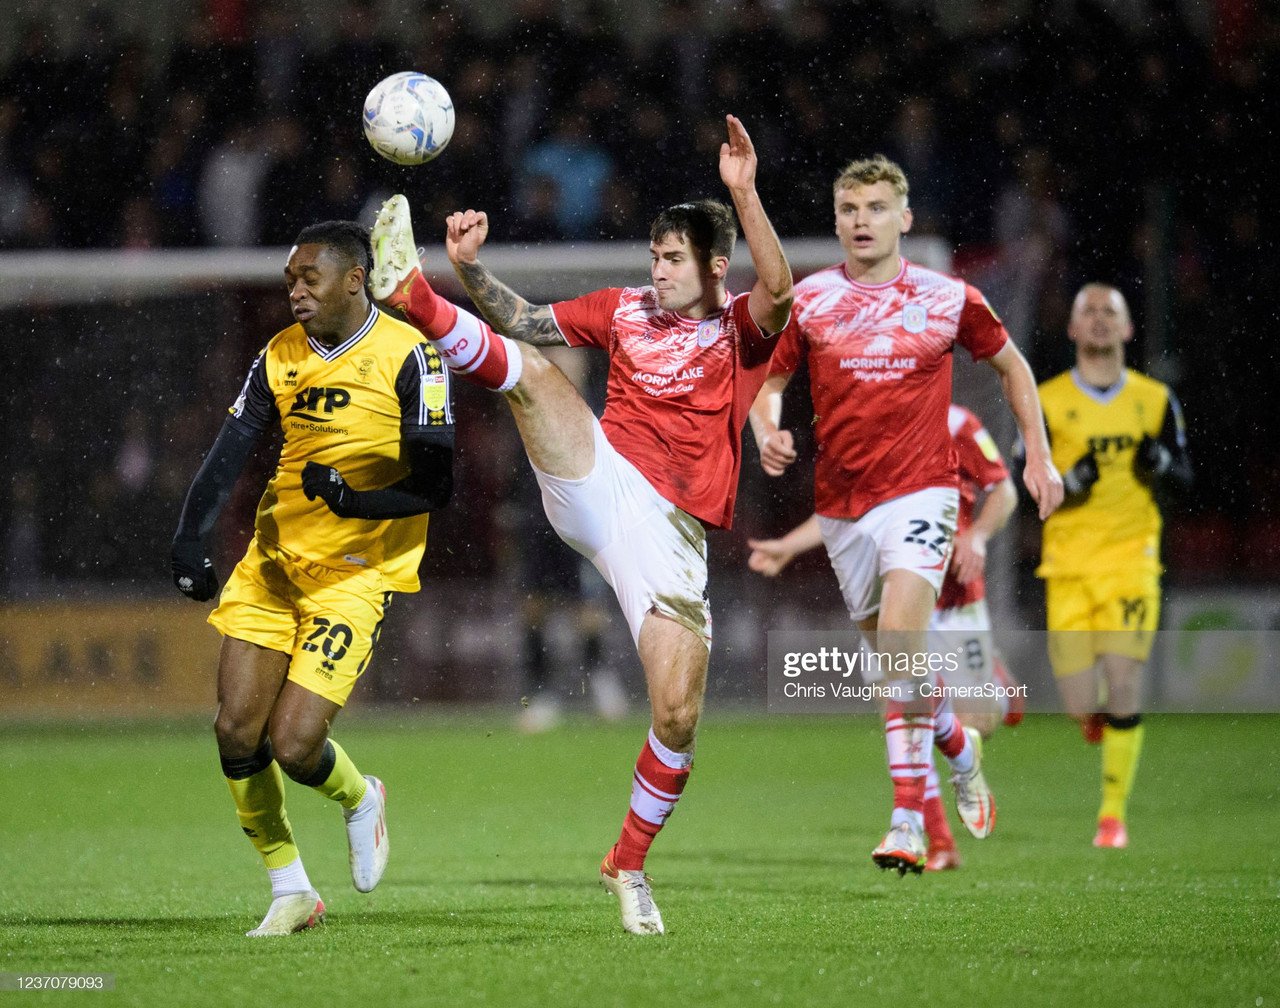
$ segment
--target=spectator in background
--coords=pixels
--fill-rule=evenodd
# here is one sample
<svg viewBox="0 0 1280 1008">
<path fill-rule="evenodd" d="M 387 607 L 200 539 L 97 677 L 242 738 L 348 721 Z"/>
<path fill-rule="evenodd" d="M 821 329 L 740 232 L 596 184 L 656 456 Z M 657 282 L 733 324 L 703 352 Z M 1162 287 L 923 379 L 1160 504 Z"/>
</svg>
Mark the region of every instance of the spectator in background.
<svg viewBox="0 0 1280 1008">
<path fill-rule="evenodd" d="M 560 199 L 555 213 L 560 232 L 568 239 L 593 238 L 603 215 L 603 191 L 614 170 L 614 161 L 607 151 L 592 139 L 589 122 L 580 108 L 575 107 L 559 113 L 553 132 L 547 139 L 535 144 L 528 152 L 521 165 L 523 179 L 542 176 L 558 180 Z"/>
<path fill-rule="evenodd" d="M 270 166 L 270 154 L 261 144 L 264 135 L 258 123 L 251 119 L 235 119 L 228 124 L 222 140 L 210 153 L 204 164 L 199 184 L 199 201 L 201 234 L 207 244 L 225 247 L 245 247 L 254 245 L 260 232 L 261 185 Z M 321 219 L 339 219 L 350 215 L 318 212 Z"/>
<path fill-rule="evenodd" d="M 1036 315 L 1045 283 L 1064 274 L 1064 259 L 1069 230 L 1067 216 L 1057 198 L 1052 162 L 1045 147 L 1030 147 L 1018 159 L 1018 178 L 1004 187 L 997 201 L 993 218 L 998 246 L 996 275 L 993 294 L 1000 306 L 1006 327 L 1016 341 L 1026 349 L 1035 330 Z"/>
<path fill-rule="evenodd" d="M 0 95 L 0 248 L 12 246 L 22 232 L 32 194 L 24 172 L 20 170 L 15 153 L 15 132 L 20 116 L 17 100 L 11 95 Z"/>
<path fill-rule="evenodd" d="M 533 243 L 564 240 L 565 236 L 561 228 L 558 214 L 561 201 L 560 188 L 555 176 L 539 174 L 531 176 L 527 181 L 520 198 L 515 201 L 515 216 L 504 228 L 501 240 Z"/>
<path fill-rule="evenodd" d="M 248 7 L 249 22 L 248 59 L 253 77 L 255 100 L 253 109 L 278 115 L 296 111 L 300 103 L 299 85 L 305 63 L 306 52 L 302 36 L 296 29 L 295 21 L 280 2 L 272 1 Z"/>
<path fill-rule="evenodd" d="M 296 233 L 296 221 L 309 215 L 308 205 L 319 182 L 316 166 L 307 149 L 308 128 L 297 115 L 283 114 L 264 122 L 264 131 L 270 139 L 270 159 L 261 184 L 261 209 L 259 217 L 259 241 L 265 245 L 288 245 Z"/>
<path fill-rule="evenodd" d="M 908 177 L 929 179 L 929 191 L 916 197 L 913 203 L 914 227 L 925 234 L 947 234 L 954 194 L 949 160 L 940 134 L 937 129 L 932 101 L 926 95 L 916 94 L 906 98 L 893 122 L 885 152 L 889 158 L 900 165 Z"/>
</svg>

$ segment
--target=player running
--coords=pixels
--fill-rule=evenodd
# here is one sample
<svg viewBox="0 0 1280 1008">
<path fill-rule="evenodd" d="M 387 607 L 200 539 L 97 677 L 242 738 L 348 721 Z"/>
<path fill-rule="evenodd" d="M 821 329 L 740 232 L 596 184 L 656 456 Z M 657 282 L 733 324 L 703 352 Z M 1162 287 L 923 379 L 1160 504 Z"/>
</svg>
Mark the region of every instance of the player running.
<svg viewBox="0 0 1280 1008">
<path fill-rule="evenodd" d="M 894 797 L 890 831 L 871 856 L 879 867 L 921 872 L 925 858 L 923 819 L 928 747 L 936 728 L 932 706 L 921 699 L 910 671 L 925 645 L 925 633 L 947 565 L 958 505 L 956 466 L 946 422 L 951 392 L 951 353 L 957 344 L 995 369 L 1029 451 L 1024 479 L 1044 518 L 1061 502 L 1062 484 L 1050 456 L 1031 370 L 978 289 L 907 261 L 900 256 L 900 240 L 911 227 L 907 179 L 897 164 L 879 156 L 847 165 L 834 183 L 835 229 L 846 254 L 844 262 L 813 274 L 797 285 L 795 318 L 780 340 L 770 373 L 750 413 L 765 472 L 778 476 L 796 459 L 791 433 L 779 429 L 782 390 L 807 356 L 819 446 L 815 474 L 815 503 L 822 535 L 850 614 L 877 653 L 886 655 L 898 699 L 887 705 L 885 733 Z M 994 805 L 973 743 L 957 728 L 941 744 L 953 771 L 961 817 L 974 836 L 988 836 L 994 824 Z"/>
<path fill-rule="evenodd" d="M 1110 849 L 1127 847 L 1126 808 L 1144 735 L 1141 711 L 1142 671 L 1151 650 L 1160 610 L 1160 516 L 1153 490 L 1161 481 L 1187 487 L 1193 479 L 1180 406 L 1169 387 L 1124 366 L 1124 345 L 1134 334 L 1126 300 L 1116 287 L 1090 282 L 1076 294 L 1067 333 L 1076 348 L 1076 367 L 1041 384 L 1040 392 L 1056 463 L 1064 469 L 1067 497 L 1064 506 L 1044 525 L 1042 559 L 1036 574 L 1045 580 L 1050 659 L 1067 712 L 1080 723 L 1087 742 L 1102 742 L 1102 799 L 1093 846 Z M 1104 710 L 1099 711 L 1100 687 L 1105 686 Z"/>
<path fill-rule="evenodd" d="M 418 591 L 417 570 L 424 551 L 429 512 L 446 504 L 452 492 L 453 427 L 448 376 L 438 355 L 413 328 L 376 309 L 365 292 L 372 259 L 367 232 L 353 221 L 330 221 L 304 228 L 290 253 L 283 275 L 295 324 L 276 335 L 260 353 L 188 493 L 172 549 L 172 573 L 178 590 L 200 602 L 219 591 L 208 545 L 217 517 L 257 441 L 277 424 L 284 435 L 278 465 L 259 503 L 253 539 L 208 619 L 224 636 L 218 672 L 215 732 L 221 761 L 243 830 L 264 860 L 272 886 L 271 908 L 250 937 L 287 935 L 320 924 L 325 909 L 304 868 L 285 809 L 282 773 L 340 804 L 345 814 L 352 879 L 357 891 L 371 892 L 385 871 L 388 852 L 384 787 L 376 777 L 362 775 L 328 730 L 369 661 L 392 593 Z"/>
<path fill-rule="evenodd" d="M 534 306 L 502 284 L 477 259 L 490 227 L 486 214 L 468 209 L 447 220 L 446 252 L 467 292 L 494 328 L 437 296 L 420 271 L 404 197 L 388 200 L 373 231 L 376 266 L 371 291 L 428 335 L 451 369 L 484 387 L 504 393 L 538 481 L 548 519 L 562 539 L 592 561 L 619 598 L 645 673 L 654 720 L 635 767 L 630 805 L 619 839 L 602 861 L 601 882 L 619 898 L 623 927 L 634 934 L 662 934 L 664 925 L 643 866 L 649 849 L 687 784 L 704 696 L 711 626 L 706 590 L 706 528 L 730 526 L 740 467 L 741 433 L 751 401 L 764 380 L 776 335 L 788 321 L 793 294 L 790 268 L 756 191 L 757 158 L 749 137 L 738 118 L 726 116 L 728 137 L 719 154 L 719 176 L 728 189 L 758 276 L 749 294 L 727 294 L 725 278 L 737 231 L 730 208 L 711 200 L 678 204 L 659 213 L 650 230 L 651 286 L 599 290 L 569 301 Z M 598 422 L 572 384 L 535 347 L 565 345 L 602 347 L 610 359 L 605 412 Z"/>
<path fill-rule="evenodd" d="M 959 480 L 959 506 L 952 556 L 929 624 L 928 647 L 933 653 L 962 650 L 963 666 L 946 678 L 949 685 L 967 687 L 996 684 L 1003 688 L 989 703 L 967 698 L 958 716 L 974 745 L 991 736 L 999 724 L 1016 725 L 1022 720 L 1025 703 L 992 642 L 990 617 L 985 598 L 986 544 L 1007 522 L 1017 504 L 1017 491 L 993 439 L 973 413 L 954 403 L 948 412 L 948 425 L 956 454 Z M 924 871 L 940 871 L 959 867 L 960 859 L 942 802 L 936 765 L 930 757 L 925 789 L 924 824 L 927 853 Z M 767 576 L 777 576 L 796 555 L 823 544 L 818 515 L 814 515 L 778 539 L 750 540 L 749 568 Z M 935 745 L 953 731 L 947 714 L 955 712 L 948 701 L 935 714 Z"/>
</svg>

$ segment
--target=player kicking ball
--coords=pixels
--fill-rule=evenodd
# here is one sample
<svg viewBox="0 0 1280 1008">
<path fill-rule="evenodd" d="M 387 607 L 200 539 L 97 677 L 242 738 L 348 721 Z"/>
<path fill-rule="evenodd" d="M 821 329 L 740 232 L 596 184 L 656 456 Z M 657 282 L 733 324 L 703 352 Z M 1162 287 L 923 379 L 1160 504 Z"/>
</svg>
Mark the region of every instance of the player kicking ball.
<svg viewBox="0 0 1280 1008">
<path fill-rule="evenodd" d="M 271 908 L 250 937 L 283 936 L 311 928 L 324 920 L 325 907 L 306 873 L 285 808 L 284 775 L 341 805 L 345 820 L 353 885 L 363 893 L 375 889 L 387 865 L 386 791 L 378 778 L 362 774 L 328 731 L 370 659 L 392 591 L 416 592 L 429 512 L 446 504 L 452 492 L 452 423 L 447 374 L 438 356 L 413 328 L 375 308 L 365 292 L 371 259 L 367 232 L 353 221 L 329 221 L 302 230 L 283 273 L 295 324 L 275 336 L 260 353 L 188 493 L 172 549 L 172 573 L 177 588 L 193 600 L 208 601 L 219 591 L 208 544 L 219 513 L 256 443 L 272 427 L 284 433 L 278 466 L 258 505 L 254 537 L 208 620 L 224 636 L 217 678 L 218 711 L 215 728 L 220 759 L 242 829 L 262 858 L 273 890 Z"/>
<path fill-rule="evenodd" d="M 468 294 L 493 327 L 439 297 L 421 273 L 404 197 L 387 201 L 373 230 L 375 268 L 371 289 L 375 297 L 400 311 L 428 337 L 453 372 L 506 397 L 538 482 L 549 521 L 561 538 L 593 563 L 616 594 L 641 659 L 652 709 L 652 725 L 633 771 L 630 805 L 618 840 L 601 862 L 601 882 L 619 900 L 623 927 L 634 934 L 662 934 L 665 928 L 644 869 L 649 848 L 673 810 L 688 782 L 704 695 L 710 640 L 705 529 L 730 525 L 741 460 L 741 433 L 751 399 L 764 380 L 776 335 L 788 321 L 792 297 L 791 271 L 755 188 L 757 155 L 740 121 L 727 116 L 728 139 L 720 149 L 719 170 L 733 203 L 758 276 L 749 294 L 729 295 L 724 282 L 737 233 L 732 210 L 712 200 L 678 204 L 659 214 L 650 228 L 651 286 L 610 288 L 551 305 L 533 305 L 499 282 L 477 259 L 489 230 L 487 215 L 470 209 L 447 218 L 446 253 Z M 608 390 L 603 418 L 598 422 L 572 383 L 536 347 L 597 346 L 610 354 Z"/>
</svg>

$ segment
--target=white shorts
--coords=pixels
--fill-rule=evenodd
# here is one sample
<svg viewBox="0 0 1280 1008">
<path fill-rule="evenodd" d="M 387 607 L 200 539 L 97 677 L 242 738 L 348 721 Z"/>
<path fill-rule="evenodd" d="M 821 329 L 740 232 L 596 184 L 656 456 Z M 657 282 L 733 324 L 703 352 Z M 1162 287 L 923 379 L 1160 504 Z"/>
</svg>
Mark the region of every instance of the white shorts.
<svg viewBox="0 0 1280 1008">
<path fill-rule="evenodd" d="M 636 645 L 644 619 L 650 611 L 671 619 L 697 634 L 709 649 L 711 640 L 711 619 L 707 596 L 706 533 L 700 522 L 661 496 L 633 465 L 614 449 L 594 419 L 595 466 L 585 478 L 572 480 L 555 477 L 534 468 L 549 522 L 564 542 L 590 560 L 616 594 Z"/>
<path fill-rule="evenodd" d="M 964 606 L 942 610 L 935 610 L 931 618 L 927 638 L 929 651 L 941 654 L 955 654 L 958 660 L 958 669 L 942 673 L 949 684 L 975 686 L 994 682 L 995 655 L 988 607 L 984 598 Z"/>
<path fill-rule="evenodd" d="M 890 569 L 906 569 L 920 575 L 938 592 L 944 578 L 955 530 L 959 496 L 957 488 L 932 487 L 884 502 L 857 519 L 818 517 L 823 539 L 851 619 L 857 621 L 878 613 L 884 576 Z"/>
</svg>

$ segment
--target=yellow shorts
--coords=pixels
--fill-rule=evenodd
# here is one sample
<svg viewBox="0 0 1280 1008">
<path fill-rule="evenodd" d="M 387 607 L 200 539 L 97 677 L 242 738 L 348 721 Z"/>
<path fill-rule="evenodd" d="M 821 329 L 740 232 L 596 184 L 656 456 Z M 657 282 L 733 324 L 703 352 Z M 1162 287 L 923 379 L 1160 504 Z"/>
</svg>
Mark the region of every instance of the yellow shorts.
<svg viewBox="0 0 1280 1008">
<path fill-rule="evenodd" d="M 358 678 L 368 666 L 392 594 L 384 590 L 381 572 L 373 569 L 350 571 L 336 570 L 293 557 L 267 555 L 255 537 L 221 593 L 219 604 L 207 619 L 223 635 L 291 655 L 287 679 L 341 706 L 346 702 Z"/>
<path fill-rule="evenodd" d="M 1160 613 L 1160 590 L 1158 573 L 1133 573 L 1102 574 L 1087 578 L 1046 578 L 1046 596 L 1050 659 L 1055 675 L 1061 677 L 1073 675 L 1092 667 L 1101 654 L 1114 654 L 1144 662 L 1150 657 Z"/>
</svg>

